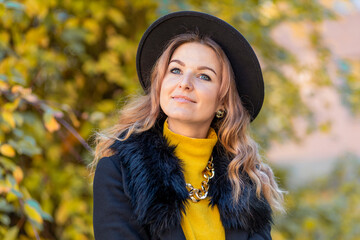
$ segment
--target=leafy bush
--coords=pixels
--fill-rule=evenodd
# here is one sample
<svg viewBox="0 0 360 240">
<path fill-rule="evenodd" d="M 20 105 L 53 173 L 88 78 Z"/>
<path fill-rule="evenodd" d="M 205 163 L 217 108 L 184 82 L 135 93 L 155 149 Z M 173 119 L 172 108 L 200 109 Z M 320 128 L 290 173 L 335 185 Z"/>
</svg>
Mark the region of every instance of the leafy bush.
<svg viewBox="0 0 360 240">
<path fill-rule="evenodd" d="M 338 160 L 330 174 L 313 181 L 289 193 L 286 198 L 287 214 L 280 216 L 276 219 L 276 227 L 273 233 L 274 239 L 314 239 L 318 240 L 327 239 L 339 239 L 354 240 L 359 239 L 360 233 L 359 225 L 360 221 L 360 158 L 351 154 L 346 154 Z"/>
<path fill-rule="evenodd" d="M 328 76 L 324 67 L 328 55 L 315 28 L 309 37 L 311 44 L 320 62 L 318 68 L 301 66 L 291 54 L 273 41 L 270 31 L 283 22 L 303 22 L 317 24 L 335 14 L 315 1 L 277 1 L 277 5 L 264 1 L 216 1 L 176 1 L 134 0 L 130 1 L 60 0 L 24 0 L 18 1 L 0 0 L 0 214 L 0 239 L 92 239 L 92 200 L 91 181 L 86 166 L 92 159 L 92 146 L 88 145 L 93 131 L 110 126 L 116 121 L 116 113 L 127 97 L 140 91 L 135 68 L 136 46 L 147 26 L 160 15 L 170 11 L 190 9 L 213 13 L 237 26 L 255 48 L 262 62 L 267 90 L 267 96 L 262 113 L 254 123 L 256 139 L 261 139 L 261 145 L 268 147 L 270 140 L 285 140 L 295 138 L 295 125 L 288 116 L 301 116 L 312 122 L 311 113 L 302 102 L 297 84 L 289 80 L 282 69 L 289 66 L 298 72 L 305 70 L 314 77 L 314 83 L 325 84 Z M 353 76 L 351 72 L 342 72 L 345 78 Z M 293 232 L 283 227 L 284 232 L 290 236 Z"/>
</svg>

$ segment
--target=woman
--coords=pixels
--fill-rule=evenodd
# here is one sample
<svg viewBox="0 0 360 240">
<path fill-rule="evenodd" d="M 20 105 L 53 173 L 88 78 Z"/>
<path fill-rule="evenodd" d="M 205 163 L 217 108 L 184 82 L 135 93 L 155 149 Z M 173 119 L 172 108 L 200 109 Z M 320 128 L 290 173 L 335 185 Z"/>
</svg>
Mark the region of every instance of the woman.
<svg viewBox="0 0 360 240">
<path fill-rule="evenodd" d="M 227 23 L 213 16 L 198 12 L 186 11 L 173 13 L 160 18 L 147 29 L 140 42 L 137 55 L 137 69 L 140 81 L 146 93 L 124 107 L 121 113 L 118 124 L 98 135 L 95 156 L 92 166 L 96 166 L 94 181 L 94 234 L 97 239 L 272 239 L 270 234 L 272 209 L 282 209 L 282 193 L 277 186 L 270 168 L 261 161 L 256 144 L 250 137 L 247 131 L 249 123 L 257 116 L 263 103 L 264 91 L 262 76 L 259 64 L 251 47 L 239 32 Z"/>
</svg>

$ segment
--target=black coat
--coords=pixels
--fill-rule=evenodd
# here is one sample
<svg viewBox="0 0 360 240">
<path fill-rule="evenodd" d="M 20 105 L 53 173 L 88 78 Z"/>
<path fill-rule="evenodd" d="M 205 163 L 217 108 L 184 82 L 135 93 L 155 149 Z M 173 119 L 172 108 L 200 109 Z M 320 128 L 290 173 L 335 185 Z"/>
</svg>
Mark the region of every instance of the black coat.
<svg viewBox="0 0 360 240">
<path fill-rule="evenodd" d="M 174 147 L 170 147 L 162 134 L 162 125 L 140 134 L 133 134 L 125 141 L 115 141 L 111 148 L 116 152 L 114 156 L 101 158 L 96 169 L 93 188 L 94 198 L 94 211 L 93 216 L 94 234 L 96 240 L 141 239 L 157 239 L 186 240 L 180 224 L 181 217 L 188 199 L 188 192 L 186 188 L 180 160 L 174 155 Z M 211 205 L 217 205 L 225 231 L 226 239 L 239 239 L 266 240 L 271 239 L 270 235 L 272 216 L 271 208 L 265 198 L 257 199 L 255 191 L 255 187 L 245 173 L 240 173 L 245 184 L 239 201 L 236 205 L 232 205 L 231 185 L 227 176 L 227 168 L 229 159 L 219 143 L 213 148 L 213 161 L 216 175 L 210 181 L 209 195 Z"/>
</svg>

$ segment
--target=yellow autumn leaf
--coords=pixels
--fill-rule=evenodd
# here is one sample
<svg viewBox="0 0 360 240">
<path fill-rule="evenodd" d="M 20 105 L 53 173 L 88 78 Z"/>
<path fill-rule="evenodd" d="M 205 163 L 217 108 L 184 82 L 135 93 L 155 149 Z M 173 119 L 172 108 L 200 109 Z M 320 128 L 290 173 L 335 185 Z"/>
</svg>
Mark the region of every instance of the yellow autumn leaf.
<svg viewBox="0 0 360 240">
<path fill-rule="evenodd" d="M 28 221 L 27 221 L 24 226 L 24 229 L 28 236 L 32 238 L 30 239 L 34 239 L 36 238 L 35 235 L 34 229 L 30 222 Z"/>
<path fill-rule="evenodd" d="M 30 29 L 26 34 L 25 37 L 27 43 L 40 45 L 41 46 L 45 48 L 48 46 L 49 39 L 48 38 L 47 34 L 46 29 L 44 26 L 40 26 L 40 27 Z"/>
<path fill-rule="evenodd" d="M 15 155 L 15 151 L 11 145 L 7 144 L 4 144 L 0 146 L 0 150 L 1 154 L 3 154 L 5 156 L 10 157 L 14 157 Z"/>
<path fill-rule="evenodd" d="M 67 19 L 67 20 L 65 24 L 65 27 L 68 28 L 74 28 L 78 26 L 79 24 L 79 19 L 75 18 L 71 18 Z"/>
<path fill-rule="evenodd" d="M 107 13 L 110 19 L 118 26 L 120 26 L 126 23 L 126 20 L 124 16 L 121 12 L 122 11 L 117 10 L 113 8 L 109 9 L 108 13 Z"/>
<path fill-rule="evenodd" d="M 13 175 L 17 183 L 20 183 L 22 181 L 23 177 L 23 172 L 21 168 L 17 166 L 13 172 Z"/>
<path fill-rule="evenodd" d="M 3 113 L 2 111 L 2 117 L 4 121 L 8 123 L 11 127 L 11 128 L 15 128 L 16 125 L 15 122 L 13 115 L 11 112 L 4 111 Z"/>
<path fill-rule="evenodd" d="M 14 227 L 9 228 L 3 237 L 3 240 L 13 240 L 17 239 L 19 231 L 19 228 L 16 226 L 12 226 Z"/>
<path fill-rule="evenodd" d="M 18 201 L 18 197 L 12 192 L 9 190 L 11 190 L 10 187 L 6 196 L 6 198 L 7 202 L 12 203 L 12 202 L 16 202 Z"/>
<path fill-rule="evenodd" d="M 20 98 L 16 98 L 13 102 L 9 102 L 5 104 L 4 105 L 4 109 L 7 111 L 12 112 L 18 107 L 20 102 Z"/>
<path fill-rule="evenodd" d="M 4 4 L 0 4 L 0 17 L 4 15 L 6 9 Z"/>
<path fill-rule="evenodd" d="M 26 215 L 33 220 L 38 223 L 41 224 L 43 223 L 43 220 L 40 214 L 36 209 L 32 207 L 28 204 L 26 203 L 24 206 L 24 210 Z"/>
<path fill-rule="evenodd" d="M 53 115 L 47 113 L 45 114 L 44 115 L 44 120 L 46 129 L 50 132 L 53 132 L 59 129 L 60 127 L 60 126 Z"/>
<path fill-rule="evenodd" d="M 28 16 L 32 17 L 36 16 L 40 18 L 41 18 L 45 17 L 48 12 L 48 8 L 47 4 L 42 3 L 42 1 L 27 0 L 24 4 L 26 6 L 25 11 L 26 12 Z"/>
<path fill-rule="evenodd" d="M 1 62 L 0 63 L 0 68 L 2 73 L 7 73 L 9 75 L 11 74 L 11 70 L 14 65 L 16 65 L 17 59 L 14 57 L 10 56 L 8 57 L 4 59 L 3 58 Z"/>
<path fill-rule="evenodd" d="M 65 223 L 68 219 L 69 218 L 70 210 L 69 206 L 71 203 L 67 201 L 63 201 L 58 208 L 55 215 L 55 219 L 56 223 L 61 225 Z"/>
<path fill-rule="evenodd" d="M 101 30 L 99 25 L 97 21 L 93 19 L 89 18 L 87 20 L 86 18 L 83 24 L 84 28 L 90 32 L 96 35 L 98 35 L 100 31 Z"/>
<path fill-rule="evenodd" d="M 0 40 L 2 43 L 3 44 L 8 44 L 9 40 L 10 40 L 10 36 L 9 33 L 2 31 L 4 32 L 0 32 Z"/>
</svg>

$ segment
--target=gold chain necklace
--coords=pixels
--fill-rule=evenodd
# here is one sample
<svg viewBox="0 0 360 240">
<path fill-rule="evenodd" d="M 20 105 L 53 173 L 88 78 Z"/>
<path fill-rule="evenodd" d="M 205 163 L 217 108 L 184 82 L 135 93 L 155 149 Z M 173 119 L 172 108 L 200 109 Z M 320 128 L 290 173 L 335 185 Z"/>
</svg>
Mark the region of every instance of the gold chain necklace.
<svg viewBox="0 0 360 240">
<path fill-rule="evenodd" d="M 201 189 L 194 188 L 190 183 L 186 183 L 186 187 L 189 193 L 189 196 L 192 201 L 196 203 L 197 202 L 206 198 L 208 194 L 209 184 L 209 180 L 213 178 L 215 174 L 215 170 L 213 164 L 213 157 L 211 156 L 206 167 L 202 173 L 205 179 L 203 182 L 202 180 Z"/>
</svg>

